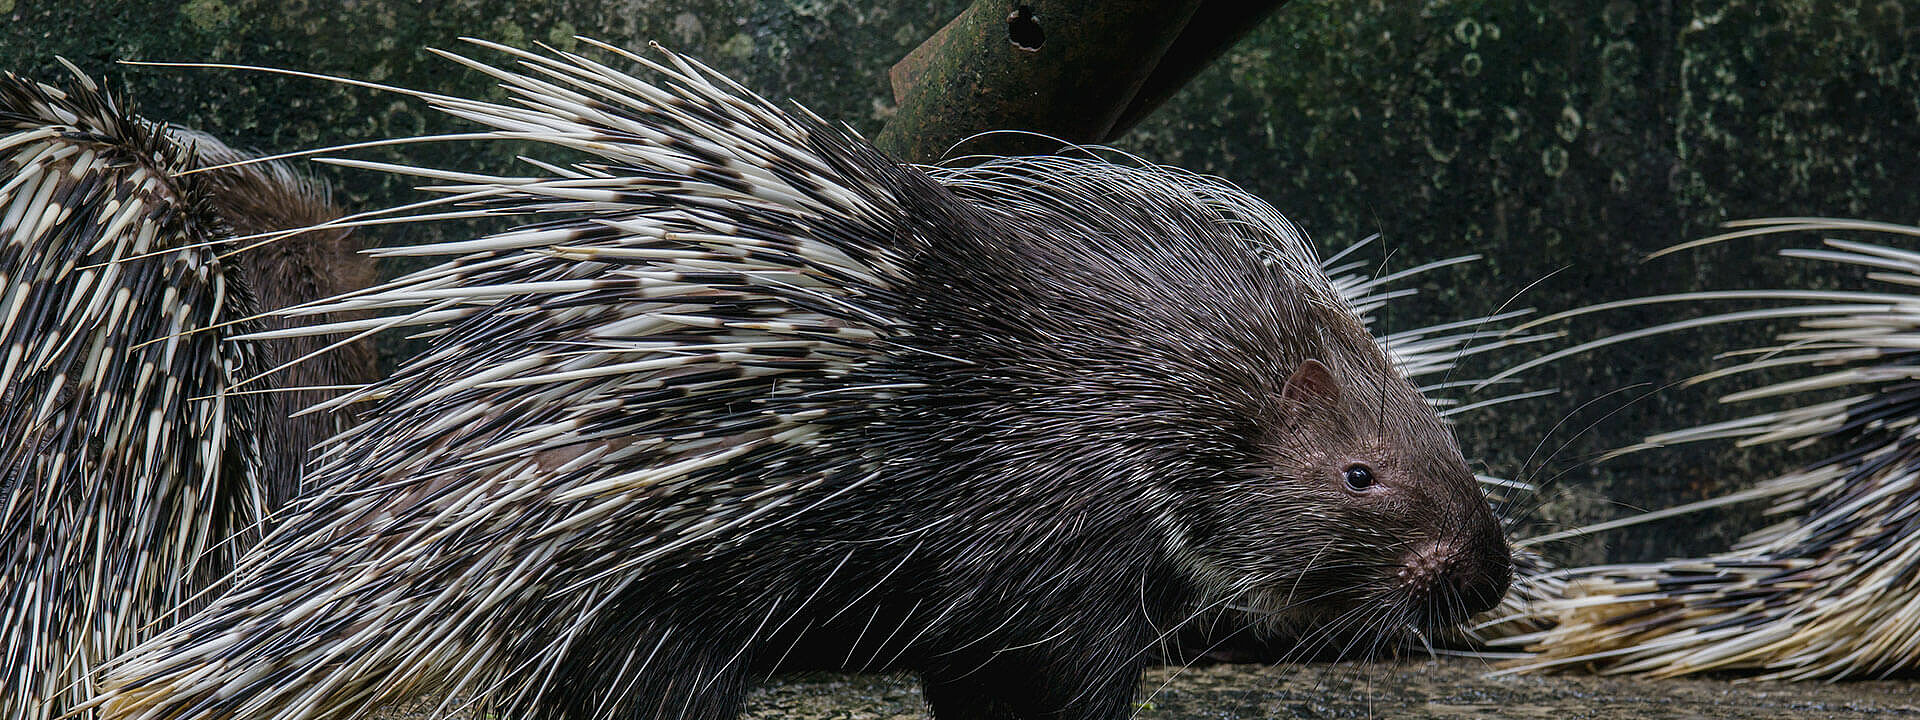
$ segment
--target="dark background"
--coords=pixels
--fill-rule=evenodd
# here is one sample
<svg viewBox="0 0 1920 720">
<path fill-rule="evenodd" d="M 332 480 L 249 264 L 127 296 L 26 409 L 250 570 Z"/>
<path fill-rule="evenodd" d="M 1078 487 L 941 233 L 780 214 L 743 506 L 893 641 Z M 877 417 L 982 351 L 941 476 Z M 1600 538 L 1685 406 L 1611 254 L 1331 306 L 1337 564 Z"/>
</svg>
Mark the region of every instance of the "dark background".
<svg viewBox="0 0 1920 720">
<path fill-rule="evenodd" d="M 1815 244 L 1817 236 L 1742 241 L 1643 264 L 1643 254 L 1712 232 L 1724 220 L 1775 215 L 1827 215 L 1915 223 L 1920 212 L 1920 6 L 1908 0 L 1731 2 L 1481 1 L 1418 3 L 1295 0 L 1116 146 L 1149 159 L 1224 177 L 1269 200 L 1330 249 L 1381 232 L 1371 256 L 1393 268 L 1472 251 L 1489 259 L 1433 278 L 1422 297 L 1394 307 L 1394 328 L 1489 311 L 1526 285 L 1558 270 L 1518 303 L 1551 311 L 1609 299 L 1703 288 L 1857 285 L 1858 277 L 1773 257 L 1779 247 Z M 237 146 L 272 152 L 461 128 L 402 97 L 308 80 L 234 71 L 116 66 L 121 58 L 265 64 L 469 96 L 499 97 L 480 77 L 420 51 L 426 46 L 455 49 L 464 34 L 520 45 L 543 41 L 571 49 L 576 32 L 636 48 L 653 39 L 700 58 L 772 99 L 792 99 L 872 136 L 893 108 L 885 69 L 966 6 L 965 2 L 571 0 L 564 2 L 261 2 L 250 0 L 85 3 L 0 0 L 0 67 L 44 79 L 59 78 L 55 54 L 110 82 L 150 117 L 207 130 Z M 1767 327 L 1691 334 L 1567 360 L 1532 376 L 1534 385 L 1562 388 L 1561 397 L 1465 417 L 1461 435 L 1491 473 L 1551 483 L 1529 512 L 1544 529 L 1707 497 L 1786 469 L 1800 455 L 1705 446 L 1642 453 L 1595 466 L 1590 457 L 1654 432 L 1731 416 L 1713 397 L 1743 384 L 1669 390 L 1628 405 L 1629 399 L 1708 367 L 1713 353 L 1763 341 Z M 1572 561 L 1657 557 L 1721 549 L 1757 518 L 1753 508 L 1615 533 L 1559 550 Z M 509 168 L 508 148 L 422 145 L 344 156 L 476 169 Z M 404 181 L 372 173 L 308 166 L 334 182 L 341 204 L 360 210 L 415 199 Z M 1564 326 L 1575 339 L 1589 339 L 1708 309 L 1660 307 L 1614 313 Z M 367 233 L 375 244 L 417 243 L 467 229 L 441 226 Z"/>
</svg>

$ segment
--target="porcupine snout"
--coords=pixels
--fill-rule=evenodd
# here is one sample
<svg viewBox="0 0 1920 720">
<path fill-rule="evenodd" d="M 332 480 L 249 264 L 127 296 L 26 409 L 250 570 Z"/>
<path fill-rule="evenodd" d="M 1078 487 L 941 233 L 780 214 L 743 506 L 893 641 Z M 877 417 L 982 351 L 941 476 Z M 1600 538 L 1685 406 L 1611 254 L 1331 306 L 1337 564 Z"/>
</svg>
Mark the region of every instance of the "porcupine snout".
<svg viewBox="0 0 1920 720">
<path fill-rule="evenodd" d="M 1458 622 L 1466 617 L 1495 608 L 1506 593 L 1511 577 L 1511 556 L 1507 545 L 1496 527 L 1468 534 L 1464 537 L 1443 538 L 1419 544 L 1407 553 L 1398 577 L 1410 595 L 1424 599 L 1427 618 L 1441 623 Z"/>
</svg>

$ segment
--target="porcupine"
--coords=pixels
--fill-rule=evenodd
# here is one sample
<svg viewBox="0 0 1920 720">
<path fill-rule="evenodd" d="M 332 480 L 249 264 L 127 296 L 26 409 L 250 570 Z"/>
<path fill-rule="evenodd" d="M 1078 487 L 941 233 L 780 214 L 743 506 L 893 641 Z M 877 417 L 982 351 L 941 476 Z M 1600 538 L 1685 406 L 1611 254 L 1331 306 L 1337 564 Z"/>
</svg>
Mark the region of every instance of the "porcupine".
<svg viewBox="0 0 1920 720">
<path fill-rule="evenodd" d="M 311 338 L 236 345 L 226 337 L 278 325 L 278 320 L 247 321 L 258 299 L 289 304 L 365 286 L 370 265 L 346 248 L 343 232 L 311 232 L 229 258 L 238 237 L 314 225 L 334 213 L 316 186 L 273 164 L 218 167 L 244 158 L 207 135 L 142 120 L 97 83 L 74 69 L 75 82 L 65 90 L 8 74 L 0 78 L 0 432 L 8 441 L 0 457 L 0 717 L 46 719 L 92 696 L 92 672 L 100 662 L 132 647 L 237 558 L 251 527 L 294 495 L 305 448 L 342 428 L 327 413 L 295 418 L 289 413 L 314 399 L 246 393 L 234 383 L 267 363 L 319 348 Z M 363 349 L 351 347 L 265 387 L 369 381 L 372 367 Z"/>
<path fill-rule="evenodd" d="M 916 671 L 938 717 L 1124 717 L 1149 652 L 1193 614 L 1231 603 L 1319 627 L 1371 627 L 1374 638 L 1445 626 L 1498 601 L 1509 579 L 1507 547 L 1451 435 L 1355 319 L 1297 230 L 1266 204 L 1222 183 L 1174 170 L 1061 157 L 1005 159 L 953 170 L 903 166 L 804 111 L 791 115 L 695 62 L 667 52 L 661 62 L 582 38 L 665 79 L 653 84 L 577 53 L 536 54 L 482 42 L 525 63 L 522 74 L 445 54 L 505 83 L 517 107 L 416 92 L 441 110 L 494 128 L 497 138 L 544 143 L 592 156 L 571 166 L 533 160 L 545 177 L 506 177 L 350 162 L 442 179 L 472 214 L 535 214 L 549 219 L 498 235 L 386 253 L 459 256 L 427 270 L 295 312 L 399 310 L 399 315 L 258 336 L 418 328 L 435 339 L 422 356 L 336 404 L 367 401 L 366 421 L 323 445 L 315 495 L 241 563 L 222 599 L 116 662 L 97 704 L 108 718 L 344 718 L 430 690 L 517 718 L 732 717 L 755 677 L 807 668 Z"/>
<path fill-rule="evenodd" d="M 1920 416 L 1914 331 L 1920 303 L 1910 290 L 1920 282 L 1920 256 L 1897 245 L 1833 239 L 1820 249 L 1785 249 L 1783 256 L 1859 267 L 1883 287 L 1854 289 L 1751 289 L 1659 295 L 1613 302 L 1542 318 L 1539 322 L 1639 305 L 1729 301 L 1785 303 L 1681 320 L 1577 345 L 1513 368 L 1514 373 L 1611 344 L 1719 324 L 1795 318 L 1800 326 L 1776 336 L 1779 345 L 1722 354 L 1742 360 L 1692 379 L 1699 382 L 1775 368 L 1808 367 L 1813 373 L 1729 394 L 1728 403 L 1845 388 L 1846 396 L 1820 398 L 1745 417 L 1652 436 L 1637 451 L 1690 442 L 1736 439 L 1743 444 L 1822 442 L 1817 460 L 1729 495 L 1533 540 L 1537 542 L 1742 502 L 1768 500 L 1774 521 L 1726 551 L 1704 557 L 1574 568 L 1522 581 L 1548 590 L 1518 617 L 1546 628 L 1497 641 L 1537 653 L 1511 663 L 1508 672 L 1587 668 L 1606 674 L 1640 674 L 1661 677 L 1733 671 L 1779 680 L 1834 680 L 1910 673 L 1920 668 L 1920 627 L 1912 613 L 1920 535 L 1916 531 L 1916 416 Z M 1904 241 L 1920 236 L 1920 228 L 1856 220 L 1784 218 L 1731 223 L 1729 232 L 1664 251 L 1758 235 L 1811 231 L 1885 234 Z"/>
</svg>

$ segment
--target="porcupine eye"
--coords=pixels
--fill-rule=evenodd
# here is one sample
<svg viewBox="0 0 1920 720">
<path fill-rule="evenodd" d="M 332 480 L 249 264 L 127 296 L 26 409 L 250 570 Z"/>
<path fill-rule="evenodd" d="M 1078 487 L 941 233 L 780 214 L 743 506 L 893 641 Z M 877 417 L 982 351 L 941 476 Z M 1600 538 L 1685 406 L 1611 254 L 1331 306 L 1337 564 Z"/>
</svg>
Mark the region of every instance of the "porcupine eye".
<svg viewBox="0 0 1920 720">
<path fill-rule="evenodd" d="M 1375 483 L 1373 472 L 1367 465 L 1357 463 L 1346 467 L 1343 476 L 1346 486 L 1352 491 L 1363 491 L 1372 487 Z"/>
</svg>

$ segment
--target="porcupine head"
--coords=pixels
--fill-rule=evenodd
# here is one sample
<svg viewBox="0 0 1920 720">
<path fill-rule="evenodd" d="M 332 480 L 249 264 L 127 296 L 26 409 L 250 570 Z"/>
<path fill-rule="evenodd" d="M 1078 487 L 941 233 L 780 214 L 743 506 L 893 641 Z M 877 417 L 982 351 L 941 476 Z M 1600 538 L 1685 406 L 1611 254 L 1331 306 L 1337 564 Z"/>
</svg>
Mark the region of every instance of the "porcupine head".
<svg viewBox="0 0 1920 720">
<path fill-rule="evenodd" d="M 1012 215 L 1004 227 L 1045 229 L 986 231 L 1001 248 L 966 252 L 969 270 L 930 269 L 929 275 L 969 276 L 990 265 L 994 292 L 958 301 L 1009 312 L 1001 293 L 1017 293 L 1021 321 L 1000 323 L 991 340 L 960 340 L 952 350 L 992 357 L 988 345 L 1018 347 L 1009 362 L 1035 376 L 988 391 L 1002 417 L 977 419 L 978 426 L 1023 428 L 1000 433 L 1040 447 L 996 448 L 1009 455 L 1036 459 L 1027 472 L 1052 476 L 1056 502 L 1074 499 L 1076 475 L 1122 487 L 1145 479 L 1142 505 L 1161 508 L 1147 535 L 1166 542 L 1170 569 L 1188 580 L 1200 609 L 1231 605 L 1308 645 L 1340 642 L 1369 652 L 1408 634 L 1443 628 L 1497 604 L 1510 580 L 1510 559 L 1505 540 L 1451 432 L 1326 280 L 1306 239 L 1265 202 L 1216 181 L 1165 168 L 1132 168 L 1063 159 L 1013 159 L 939 176 L 942 182 L 989 212 Z M 1022 259 L 994 266 L 991 257 L 1010 253 Z M 938 307 L 930 316 L 980 314 Z M 1038 419 L 1076 416 L 1073 426 Z"/>
<path fill-rule="evenodd" d="M 530 62 L 544 80 L 474 63 L 527 98 L 522 107 L 433 99 L 458 116 L 599 157 L 549 180 L 515 179 L 482 188 L 488 203 L 554 219 L 500 235 L 412 252 L 471 253 L 350 300 L 385 307 L 421 307 L 416 324 L 437 323 L 433 350 L 374 386 L 366 421 L 332 441 L 318 496 L 257 552 L 222 601 L 132 654 L 110 681 L 109 718 L 343 718 L 431 686 L 516 717 L 734 717 L 745 685 L 772 672 L 813 669 L 917 671 L 938 717 L 1126 717 L 1148 658 L 1186 622 L 1222 607 L 1380 643 L 1493 606 L 1509 581 L 1507 547 L 1450 433 L 1354 316 L 1297 230 L 1258 198 L 1182 171 L 1069 157 L 1009 158 L 957 169 L 899 166 L 855 136 L 786 112 L 677 55 L 662 63 L 601 46 L 667 77 L 659 86 L 569 53 L 553 59 L 493 46 Z"/>
</svg>

